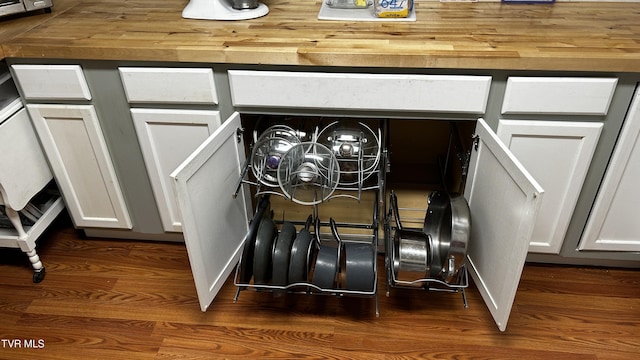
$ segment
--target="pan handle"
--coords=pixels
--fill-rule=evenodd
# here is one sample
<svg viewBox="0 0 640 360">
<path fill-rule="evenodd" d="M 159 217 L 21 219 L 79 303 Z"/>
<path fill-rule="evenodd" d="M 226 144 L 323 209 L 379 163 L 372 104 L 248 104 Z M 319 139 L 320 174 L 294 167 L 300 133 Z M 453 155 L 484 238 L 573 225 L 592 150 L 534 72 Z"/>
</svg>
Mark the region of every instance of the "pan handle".
<svg viewBox="0 0 640 360">
<path fill-rule="evenodd" d="M 402 227 L 400 219 L 397 200 L 397 196 L 393 190 L 390 193 L 390 203 L 391 207 L 394 217 L 396 223 L 397 229 L 402 230 Z"/>
<path fill-rule="evenodd" d="M 337 252 L 337 266 L 338 272 L 340 272 L 341 256 L 343 244 L 342 240 L 339 234 L 337 229 L 337 225 L 334 219 L 331 217 L 329 221 L 330 221 L 330 227 L 333 235 L 335 239 L 338 243 Z"/>
</svg>

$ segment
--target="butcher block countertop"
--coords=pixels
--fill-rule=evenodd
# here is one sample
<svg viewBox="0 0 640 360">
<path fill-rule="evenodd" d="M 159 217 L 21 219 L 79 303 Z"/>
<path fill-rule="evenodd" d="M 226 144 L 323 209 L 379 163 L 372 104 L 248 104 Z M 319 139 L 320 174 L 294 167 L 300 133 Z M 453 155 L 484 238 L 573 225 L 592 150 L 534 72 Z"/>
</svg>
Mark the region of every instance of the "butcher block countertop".
<svg viewBox="0 0 640 360">
<path fill-rule="evenodd" d="M 0 41 L 3 57 L 55 59 L 87 59 L 252 64 L 461 69 L 481 69 L 640 72 L 640 3 L 559 2 L 553 5 L 505 5 L 495 2 L 465 3 L 442 3 L 416 0 L 417 22 L 353 22 L 317 20 L 322 0 L 262 0 L 270 9 L 270 13 L 262 18 L 240 21 L 215 21 L 182 19 L 181 12 L 188 0 L 54 0 L 54 12 L 0 20 Z"/>
</svg>

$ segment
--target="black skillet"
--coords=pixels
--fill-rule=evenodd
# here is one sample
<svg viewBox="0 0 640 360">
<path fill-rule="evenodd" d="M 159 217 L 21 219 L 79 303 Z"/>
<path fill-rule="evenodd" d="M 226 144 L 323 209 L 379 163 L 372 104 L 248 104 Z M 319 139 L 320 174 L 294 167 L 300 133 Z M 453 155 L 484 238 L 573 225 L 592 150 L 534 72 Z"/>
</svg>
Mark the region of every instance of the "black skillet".
<svg viewBox="0 0 640 360">
<path fill-rule="evenodd" d="M 272 211 L 270 216 L 263 216 L 263 217 L 259 226 L 256 238 L 253 261 L 254 281 L 254 285 L 267 285 L 271 278 L 272 262 L 273 245 L 277 232 L 277 228 L 272 216 Z"/>
<path fill-rule="evenodd" d="M 313 244 L 312 241 L 312 236 L 309 229 L 313 220 L 311 214 L 307 219 L 307 220 L 304 228 L 300 230 L 293 242 L 292 246 L 289 266 L 288 279 L 289 284 L 304 282 L 308 282 L 308 271 L 310 255 L 310 250 Z"/>
<path fill-rule="evenodd" d="M 259 202 L 258 207 L 254 216 L 250 223 L 249 228 L 244 240 L 244 247 L 241 261 L 239 278 L 241 283 L 248 284 L 253 275 L 253 261 L 255 244 L 259 226 L 264 215 L 270 213 L 266 210 L 270 207 L 269 196 L 263 196 Z"/>
<path fill-rule="evenodd" d="M 277 237 L 273 248 L 272 263 L 272 285 L 279 286 L 286 286 L 288 283 L 288 279 L 289 265 L 291 256 L 292 244 L 296 236 L 296 227 L 290 222 L 284 221 L 281 227 L 281 229 Z"/>
</svg>

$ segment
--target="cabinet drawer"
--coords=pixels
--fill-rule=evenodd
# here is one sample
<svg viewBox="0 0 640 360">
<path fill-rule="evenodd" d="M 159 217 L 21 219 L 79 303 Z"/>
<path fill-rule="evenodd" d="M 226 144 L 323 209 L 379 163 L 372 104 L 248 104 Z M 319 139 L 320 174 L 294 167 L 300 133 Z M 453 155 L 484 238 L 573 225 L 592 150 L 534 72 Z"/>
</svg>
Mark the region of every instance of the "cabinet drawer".
<svg viewBox="0 0 640 360">
<path fill-rule="evenodd" d="M 503 114 L 531 113 L 544 114 L 604 115 L 607 113 L 617 82 L 617 78 L 580 78 L 558 77 L 509 77 L 507 84 L 502 110 Z"/>
<path fill-rule="evenodd" d="M 128 102 L 170 103 L 211 104 L 217 104 L 218 100 L 213 78 L 213 70 L 209 68 L 157 68 L 135 67 L 120 67 L 119 70 Z"/>
<path fill-rule="evenodd" d="M 232 98 L 234 106 L 263 107 L 312 108 L 373 110 L 422 111 L 469 113 L 481 114 L 485 111 L 491 80 L 491 76 L 458 76 L 436 75 L 331 73 L 253 71 L 230 70 L 229 75 Z"/>
<path fill-rule="evenodd" d="M 91 95 L 81 67 L 78 65 L 12 65 L 17 81 L 22 89 L 24 97 L 28 100 L 37 99 L 72 100 L 91 100 Z"/>
</svg>

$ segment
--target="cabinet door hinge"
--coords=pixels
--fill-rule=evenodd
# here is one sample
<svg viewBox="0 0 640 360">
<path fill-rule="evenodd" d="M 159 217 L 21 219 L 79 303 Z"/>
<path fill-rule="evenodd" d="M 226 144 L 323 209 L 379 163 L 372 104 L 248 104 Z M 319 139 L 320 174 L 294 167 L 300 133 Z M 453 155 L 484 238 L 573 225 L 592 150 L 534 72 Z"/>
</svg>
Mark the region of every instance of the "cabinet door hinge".
<svg viewBox="0 0 640 360">
<path fill-rule="evenodd" d="M 241 127 L 240 127 L 236 129 L 236 135 L 237 141 L 239 144 L 242 140 L 242 137 L 244 133 L 245 129 Z"/>
<path fill-rule="evenodd" d="M 480 138 L 479 135 L 475 134 L 472 137 L 472 143 L 473 149 L 477 151 L 479 146 L 479 142 Z"/>
</svg>

